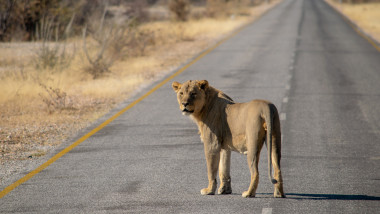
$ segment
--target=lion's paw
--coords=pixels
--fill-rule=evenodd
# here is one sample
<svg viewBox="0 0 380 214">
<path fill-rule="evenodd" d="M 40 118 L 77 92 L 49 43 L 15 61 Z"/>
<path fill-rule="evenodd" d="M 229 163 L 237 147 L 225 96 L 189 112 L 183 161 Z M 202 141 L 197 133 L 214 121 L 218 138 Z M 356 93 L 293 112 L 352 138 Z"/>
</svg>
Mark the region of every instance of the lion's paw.
<svg viewBox="0 0 380 214">
<path fill-rule="evenodd" d="M 282 185 L 275 185 L 274 196 L 274 198 L 284 198 L 286 197 L 283 190 Z"/>
<path fill-rule="evenodd" d="M 255 194 L 250 194 L 249 191 L 246 191 L 242 193 L 242 197 L 246 198 L 250 198 L 255 197 Z"/>
<path fill-rule="evenodd" d="M 226 185 L 227 186 L 221 186 L 218 190 L 218 194 L 231 194 L 232 192 L 232 188 L 231 187 Z"/>
<path fill-rule="evenodd" d="M 274 194 L 274 198 L 286 198 L 285 194 L 282 193 L 282 194 L 278 192 L 275 192 Z"/>
<path fill-rule="evenodd" d="M 204 195 L 214 195 L 214 191 L 213 191 L 208 188 L 205 188 L 201 190 L 201 194 Z"/>
</svg>

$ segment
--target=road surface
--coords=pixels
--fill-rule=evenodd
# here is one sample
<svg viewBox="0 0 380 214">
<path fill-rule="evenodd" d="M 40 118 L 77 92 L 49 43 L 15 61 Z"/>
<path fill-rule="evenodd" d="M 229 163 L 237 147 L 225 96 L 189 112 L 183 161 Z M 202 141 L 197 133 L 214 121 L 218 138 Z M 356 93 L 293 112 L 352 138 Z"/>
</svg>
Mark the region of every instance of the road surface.
<svg viewBox="0 0 380 214">
<path fill-rule="evenodd" d="M 0 213 L 380 213 L 380 52 L 358 33 L 338 14 L 323 1 L 286 0 L 258 20 L 199 59 L 182 73 L 155 91 L 68 153 L 0 199 Z M 256 198 L 242 198 L 240 194 L 248 188 L 250 177 L 245 156 L 233 152 L 231 170 L 233 195 L 200 196 L 200 189 L 207 186 L 206 165 L 202 146 L 194 123 L 180 113 L 171 81 L 185 81 L 190 79 L 207 79 L 212 86 L 222 90 L 239 103 L 255 99 L 266 99 L 272 101 L 280 110 L 282 122 L 283 144 L 282 169 L 287 199 L 272 199 L 273 187 L 267 177 L 266 148 L 262 152 L 259 166 L 260 180 Z M 142 91 L 122 105 L 126 106 L 150 90 L 153 86 Z M 15 181 L 24 175 L 16 175 Z"/>
</svg>

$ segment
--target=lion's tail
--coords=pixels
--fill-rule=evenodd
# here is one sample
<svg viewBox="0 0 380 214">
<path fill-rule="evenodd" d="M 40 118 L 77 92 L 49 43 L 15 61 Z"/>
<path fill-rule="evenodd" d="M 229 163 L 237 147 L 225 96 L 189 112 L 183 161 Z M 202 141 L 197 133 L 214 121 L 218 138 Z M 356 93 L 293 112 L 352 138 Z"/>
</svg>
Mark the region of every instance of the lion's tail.
<svg viewBox="0 0 380 214">
<path fill-rule="evenodd" d="M 271 104 L 270 103 L 264 111 L 264 119 L 266 123 L 267 129 L 267 134 L 266 139 L 265 141 L 267 145 L 268 155 L 268 173 L 270 181 L 274 184 L 278 183 L 276 182 L 278 181 L 274 179 L 272 175 L 272 138 L 273 122 L 274 114 L 273 109 L 271 106 Z"/>
</svg>

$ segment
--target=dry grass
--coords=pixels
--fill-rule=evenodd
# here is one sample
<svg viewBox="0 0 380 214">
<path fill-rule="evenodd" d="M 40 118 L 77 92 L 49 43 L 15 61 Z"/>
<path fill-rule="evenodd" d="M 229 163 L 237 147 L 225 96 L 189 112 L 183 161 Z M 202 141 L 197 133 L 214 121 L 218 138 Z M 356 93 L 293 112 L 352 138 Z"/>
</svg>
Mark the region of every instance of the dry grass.
<svg viewBox="0 0 380 214">
<path fill-rule="evenodd" d="M 153 40 L 146 48 L 144 53 L 121 58 L 115 62 L 111 68 L 111 72 L 100 78 L 95 79 L 89 74 L 83 71 L 86 65 L 85 54 L 81 48 L 81 38 L 74 38 L 67 41 L 67 51 L 76 54 L 68 68 L 60 69 L 36 69 L 35 62 L 36 49 L 42 44 L 36 43 L 0 43 L 0 165 L 8 166 L 7 161 L 23 160 L 44 155 L 53 147 L 57 145 L 109 111 L 117 104 L 126 99 L 138 88 L 171 71 L 190 58 L 197 54 L 240 26 L 251 21 L 271 7 L 272 4 L 254 7 L 250 9 L 251 16 L 237 16 L 232 19 L 193 19 L 184 23 L 168 21 L 151 22 L 140 26 L 140 30 L 152 32 Z M 62 103 L 57 107 L 50 103 Z"/>
<path fill-rule="evenodd" d="M 379 42 L 380 42 L 380 2 L 368 3 L 354 4 L 350 4 L 346 3 L 340 4 L 337 1 L 325 0 L 329 3 L 344 14 L 366 32 Z"/>
</svg>

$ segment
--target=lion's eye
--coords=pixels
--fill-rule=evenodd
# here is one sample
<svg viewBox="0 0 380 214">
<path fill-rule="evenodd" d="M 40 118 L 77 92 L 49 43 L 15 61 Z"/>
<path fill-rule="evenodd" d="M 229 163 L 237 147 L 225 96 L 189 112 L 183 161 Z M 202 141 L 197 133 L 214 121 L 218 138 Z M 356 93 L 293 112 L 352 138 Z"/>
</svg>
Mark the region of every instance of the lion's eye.
<svg viewBox="0 0 380 214">
<path fill-rule="evenodd" d="M 196 93 L 192 92 L 194 93 L 191 93 L 191 95 L 192 97 L 196 97 Z"/>
<path fill-rule="evenodd" d="M 183 92 L 178 93 L 182 96 L 183 94 Z"/>
</svg>

